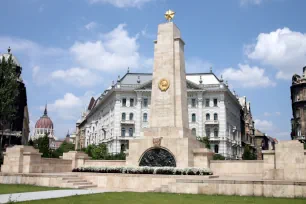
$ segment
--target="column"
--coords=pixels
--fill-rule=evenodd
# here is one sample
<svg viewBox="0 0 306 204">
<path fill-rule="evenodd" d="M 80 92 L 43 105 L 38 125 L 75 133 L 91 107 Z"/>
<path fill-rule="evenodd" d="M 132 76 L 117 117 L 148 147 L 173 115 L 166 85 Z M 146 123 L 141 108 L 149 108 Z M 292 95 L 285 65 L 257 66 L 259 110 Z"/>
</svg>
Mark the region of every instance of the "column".
<svg viewBox="0 0 306 204">
<path fill-rule="evenodd" d="M 136 106 L 135 123 L 135 135 L 136 137 L 140 137 L 141 127 L 141 111 L 142 97 L 142 93 L 140 92 L 136 92 Z"/>
<path fill-rule="evenodd" d="M 203 137 L 203 94 L 202 92 L 198 92 L 198 123 L 197 136 Z"/>
<path fill-rule="evenodd" d="M 114 112 L 114 127 L 113 134 L 109 136 L 113 138 L 112 147 L 114 153 L 119 153 L 120 151 L 120 144 L 118 140 L 120 136 L 121 132 L 121 99 L 120 94 L 116 94 Z M 110 133 L 111 134 L 110 130 L 108 130 Z"/>
</svg>

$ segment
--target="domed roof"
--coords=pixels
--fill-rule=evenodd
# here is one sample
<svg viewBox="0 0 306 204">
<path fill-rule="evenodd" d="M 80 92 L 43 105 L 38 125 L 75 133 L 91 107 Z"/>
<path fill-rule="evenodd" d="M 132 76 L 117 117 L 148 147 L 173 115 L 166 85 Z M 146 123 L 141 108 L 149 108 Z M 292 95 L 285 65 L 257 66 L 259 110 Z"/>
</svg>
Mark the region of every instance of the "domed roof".
<svg viewBox="0 0 306 204">
<path fill-rule="evenodd" d="M 47 107 L 45 107 L 44 115 L 41 117 L 40 118 L 36 123 L 35 126 L 35 128 L 43 128 L 54 129 L 53 127 L 53 123 L 51 119 L 48 117 L 47 112 Z"/>
<path fill-rule="evenodd" d="M 15 64 L 17 66 L 21 67 L 20 63 L 19 62 L 15 56 L 11 54 L 11 50 L 9 46 L 8 51 L 8 53 L 1 54 L 0 57 L 0 64 L 1 62 L 3 57 L 4 57 L 6 61 L 8 60 L 10 56 L 11 56 L 13 64 Z"/>
</svg>

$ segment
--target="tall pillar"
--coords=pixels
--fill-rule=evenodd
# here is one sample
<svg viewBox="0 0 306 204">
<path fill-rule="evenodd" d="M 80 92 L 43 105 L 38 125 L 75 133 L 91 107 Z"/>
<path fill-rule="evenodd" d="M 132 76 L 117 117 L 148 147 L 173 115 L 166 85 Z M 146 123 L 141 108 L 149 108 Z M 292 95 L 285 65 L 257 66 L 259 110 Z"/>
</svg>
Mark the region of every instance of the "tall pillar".
<svg viewBox="0 0 306 204">
<path fill-rule="evenodd" d="M 197 96 L 198 100 L 198 126 L 197 135 L 201 137 L 203 136 L 203 93 L 201 92 L 196 93 L 198 94 L 198 98 Z"/>
<path fill-rule="evenodd" d="M 120 151 L 120 145 L 119 140 L 118 140 L 121 135 L 121 99 L 120 94 L 116 94 L 116 99 L 114 111 L 114 130 L 112 135 L 110 136 L 113 137 L 112 150 L 113 148 L 112 152 L 117 153 L 121 152 Z"/>
<path fill-rule="evenodd" d="M 135 133 L 136 137 L 140 137 L 141 127 L 141 111 L 142 97 L 142 93 L 140 92 L 136 92 L 136 107 L 135 124 Z"/>
</svg>

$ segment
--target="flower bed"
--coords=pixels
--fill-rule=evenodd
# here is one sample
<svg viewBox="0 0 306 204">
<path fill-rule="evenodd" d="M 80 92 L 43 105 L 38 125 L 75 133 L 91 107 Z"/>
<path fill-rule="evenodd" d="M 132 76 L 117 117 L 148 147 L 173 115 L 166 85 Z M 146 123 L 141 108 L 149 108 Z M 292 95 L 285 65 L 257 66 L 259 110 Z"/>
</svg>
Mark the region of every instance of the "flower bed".
<svg viewBox="0 0 306 204">
<path fill-rule="evenodd" d="M 172 175 L 211 175 L 213 174 L 211 170 L 210 169 L 200 168 L 186 168 L 166 167 L 81 167 L 79 168 L 75 168 L 71 171 L 76 172 L 83 172 L 104 173 L 112 173 L 133 174 L 153 174 Z"/>
</svg>

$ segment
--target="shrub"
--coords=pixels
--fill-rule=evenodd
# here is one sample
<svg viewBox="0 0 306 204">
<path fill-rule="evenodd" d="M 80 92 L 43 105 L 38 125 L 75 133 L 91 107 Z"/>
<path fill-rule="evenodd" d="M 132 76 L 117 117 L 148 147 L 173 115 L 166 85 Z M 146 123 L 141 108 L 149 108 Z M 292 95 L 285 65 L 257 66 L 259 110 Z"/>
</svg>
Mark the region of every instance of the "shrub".
<svg viewBox="0 0 306 204">
<path fill-rule="evenodd" d="M 214 154 L 213 159 L 214 160 L 225 160 L 225 157 L 219 154 Z"/>
<path fill-rule="evenodd" d="M 73 172 L 85 172 L 106 173 L 111 173 L 132 174 L 152 174 L 171 175 L 211 175 L 213 174 L 211 170 L 210 169 L 202 168 L 186 168 L 166 167 L 150 167 L 144 166 L 146 167 L 85 167 L 75 168 L 74 167 Z"/>
</svg>

